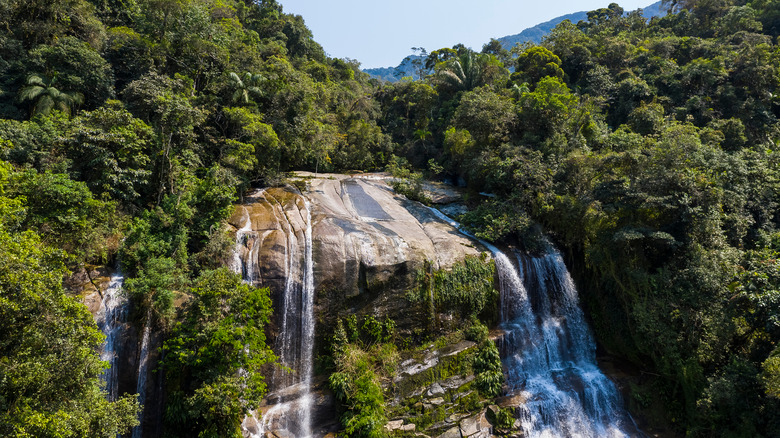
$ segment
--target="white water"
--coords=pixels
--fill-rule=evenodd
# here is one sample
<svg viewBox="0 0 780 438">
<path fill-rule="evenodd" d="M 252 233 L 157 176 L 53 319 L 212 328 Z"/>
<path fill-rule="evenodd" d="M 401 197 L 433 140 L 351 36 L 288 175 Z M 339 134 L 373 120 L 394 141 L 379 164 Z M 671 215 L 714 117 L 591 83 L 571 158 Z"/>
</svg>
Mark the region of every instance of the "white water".
<svg viewBox="0 0 780 438">
<path fill-rule="evenodd" d="M 305 201 L 304 251 L 302 265 L 298 239 L 291 222 L 287 217 L 282 205 L 278 204 L 273 208 L 287 238 L 285 271 L 286 277 L 281 309 L 280 333 L 276 341 L 276 350 L 281 363 L 293 371 L 276 370 L 272 379 L 273 392 L 286 401 L 274 405 L 258 420 L 258 431 L 250 431 L 245 420 L 244 431 L 252 437 L 264 437 L 267 431 L 285 431 L 296 437 L 312 437 L 311 424 L 312 396 L 310 391 L 313 371 L 314 318 L 313 311 L 314 292 L 311 215 L 309 202 Z M 252 229 L 251 219 L 245 207 L 245 224 L 237 233 L 236 251 L 233 266 L 234 271 L 242 274 L 243 280 L 253 285 L 259 281 L 257 263 L 260 244 L 257 240 L 257 232 Z M 267 197 L 268 202 L 277 202 L 271 197 Z M 241 254 L 245 254 L 246 258 L 242 259 Z"/>
<path fill-rule="evenodd" d="M 523 254 L 517 254 L 518 270 L 512 265 L 496 264 L 499 272 L 507 270 L 516 271 L 512 276 L 522 280 L 520 284 L 506 283 L 501 286 L 502 327 L 506 334 L 500 345 L 505 369 L 509 394 L 521 394 L 526 402 L 516 410 L 526 437 L 624 437 L 641 435 L 623 406 L 621 398 L 614 384 L 597 367 L 595 355 L 595 343 L 579 306 L 577 291 L 559 252 L 551 252 L 543 256 L 534 257 Z"/>
<path fill-rule="evenodd" d="M 109 286 L 103 293 L 101 308 L 96 317 L 97 325 L 106 337 L 101 354 L 101 360 L 108 362 L 109 367 L 102 372 L 101 379 L 104 383 L 110 402 L 118 399 L 118 365 L 119 359 L 117 350 L 123 325 L 126 319 L 127 311 L 127 299 L 121 294 L 124 278 L 119 270 L 111 276 Z"/>
<path fill-rule="evenodd" d="M 243 207 L 244 226 L 236 232 L 236 245 L 234 253 L 234 257 L 231 268 L 237 273 L 242 275 L 242 278 L 246 283 L 255 285 L 258 279 L 256 275 L 257 269 L 257 253 L 261 245 L 257 241 L 257 233 L 252 230 L 252 222 L 248 211 L 246 207 Z M 242 260 L 242 249 L 246 247 L 246 260 Z"/>
<path fill-rule="evenodd" d="M 144 327 L 141 348 L 137 378 L 137 386 L 138 400 L 139 404 L 143 406 L 146 401 L 146 395 L 145 390 L 148 371 L 148 362 L 149 346 L 151 331 L 151 308 L 148 309 L 146 317 L 146 322 Z M 143 407 L 139 415 L 139 425 L 134 428 L 132 434 L 132 438 L 141 438 L 142 435 L 144 410 Z"/>
<path fill-rule="evenodd" d="M 625 410 L 616 387 L 596 366 L 595 343 L 579 306 L 577 291 L 559 253 L 552 250 L 541 258 L 516 254 L 517 266 L 500 250 L 487 242 L 479 241 L 493 253 L 499 282 L 501 328 L 507 333 L 500 344 L 509 395 L 521 395 L 525 402 L 516 408 L 516 417 L 520 420 L 525 437 L 534 438 L 574 437 L 590 438 L 643 436 Z M 460 230 L 460 225 L 437 210 L 430 209 L 436 216 Z"/>
</svg>

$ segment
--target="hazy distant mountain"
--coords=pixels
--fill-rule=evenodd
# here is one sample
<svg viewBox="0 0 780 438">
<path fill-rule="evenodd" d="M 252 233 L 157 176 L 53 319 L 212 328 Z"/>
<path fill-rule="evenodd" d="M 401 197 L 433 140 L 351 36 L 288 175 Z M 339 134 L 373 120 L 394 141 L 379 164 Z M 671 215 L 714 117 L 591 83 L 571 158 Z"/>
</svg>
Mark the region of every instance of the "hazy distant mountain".
<svg viewBox="0 0 780 438">
<path fill-rule="evenodd" d="M 587 11 L 582 11 L 558 17 L 530 28 L 524 30 L 518 34 L 497 38 L 507 50 L 511 48 L 516 44 L 526 42 L 540 43 L 543 37 L 561 22 L 567 19 L 575 24 L 582 20 L 587 22 Z M 642 15 L 648 19 L 658 16 L 665 15 L 665 10 L 662 14 L 661 6 L 662 2 L 658 2 L 644 8 L 642 8 Z"/>
<path fill-rule="evenodd" d="M 518 34 L 506 36 L 497 39 L 505 48 L 509 49 L 518 43 L 529 42 L 540 43 L 543 37 L 561 22 L 567 19 L 576 24 L 578 22 L 582 20 L 587 20 L 587 11 L 582 11 L 561 16 L 524 30 Z M 363 69 L 363 71 L 374 77 L 391 82 L 395 82 L 406 76 L 411 76 L 417 79 L 414 68 L 412 64 L 413 59 L 420 58 L 416 55 L 410 55 L 403 60 L 397 67 L 390 67 Z M 643 16 L 649 19 L 653 17 L 665 15 L 666 11 L 662 11 L 661 5 L 661 1 L 641 9 Z"/>
<path fill-rule="evenodd" d="M 395 67 L 373 68 L 362 70 L 365 72 L 376 78 L 391 82 L 395 82 L 406 76 L 410 76 L 415 79 L 419 79 L 416 73 L 416 69 L 413 64 L 413 60 L 422 59 L 422 57 L 418 55 L 410 55 L 403 59 L 399 65 Z"/>
<path fill-rule="evenodd" d="M 558 17 L 524 30 L 518 34 L 506 36 L 497 39 L 504 47 L 508 49 L 512 48 L 515 44 L 527 42 L 540 43 L 543 37 L 547 34 L 560 23 L 567 19 L 576 24 L 580 21 L 587 21 L 587 11 L 581 11 Z"/>
</svg>

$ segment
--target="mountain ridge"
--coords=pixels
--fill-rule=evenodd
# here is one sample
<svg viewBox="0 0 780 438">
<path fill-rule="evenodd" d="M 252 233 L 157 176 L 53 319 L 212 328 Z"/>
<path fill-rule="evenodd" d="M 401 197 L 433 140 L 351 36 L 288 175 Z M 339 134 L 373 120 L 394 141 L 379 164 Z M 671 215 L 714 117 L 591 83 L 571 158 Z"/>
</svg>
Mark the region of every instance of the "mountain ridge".
<svg viewBox="0 0 780 438">
<path fill-rule="evenodd" d="M 576 24 L 580 21 L 587 21 L 587 11 L 580 11 L 563 15 L 525 29 L 519 33 L 496 38 L 502 45 L 506 49 L 511 49 L 514 45 L 528 42 L 539 44 L 545 36 L 560 23 L 567 19 Z M 414 71 L 415 69 L 413 61 L 421 57 L 418 55 L 409 55 L 403 59 L 399 65 L 394 67 L 386 67 L 362 69 L 365 72 L 375 78 L 391 82 L 395 82 L 404 77 L 411 77 L 415 79 L 419 79 Z M 648 20 L 654 17 L 663 15 L 662 6 L 662 0 L 645 7 L 639 9 Z"/>
</svg>

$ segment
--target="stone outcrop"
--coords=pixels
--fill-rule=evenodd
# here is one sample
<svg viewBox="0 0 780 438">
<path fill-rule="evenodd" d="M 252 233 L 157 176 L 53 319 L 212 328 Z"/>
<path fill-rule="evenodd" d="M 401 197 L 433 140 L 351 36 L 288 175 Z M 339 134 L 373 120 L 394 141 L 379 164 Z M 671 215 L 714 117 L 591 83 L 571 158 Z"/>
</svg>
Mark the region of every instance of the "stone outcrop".
<svg viewBox="0 0 780 438">
<path fill-rule="evenodd" d="M 397 287 L 428 260 L 437 269 L 450 267 L 468 255 L 477 255 L 480 251 L 473 241 L 460 234 L 457 230 L 435 218 L 425 207 L 396 195 L 384 181 L 370 178 L 334 176 L 311 180 L 307 194 L 313 207 L 315 250 L 315 277 L 318 288 L 334 288 L 343 290 L 348 297 L 380 290 L 384 287 Z"/>
<path fill-rule="evenodd" d="M 349 313 L 400 316 L 396 321 L 400 329 L 409 328 L 420 322 L 406 308 L 408 304 L 402 295 L 412 284 L 417 271 L 429 263 L 433 269 L 448 268 L 468 255 L 477 255 L 484 250 L 478 243 L 464 236 L 451 226 L 435 217 L 427 207 L 395 194 L 382 178 L 375 176 L 320 175 L 316 178 L 304 178 L 308 188 L 302 195 L 293 187 L 258 190 L 248 196 L 229 221 L 237 231 L 252 223 L 239 257 L 256 257 L 258 270 L 252 278 L 257 286 L 269 286 L 275 292 L 283 290 L 286 277 L 299 278 L 286 264 L 288 251 L 297 250 L 301 255 L 307 203 L 312 213 L 314 272 L 318 320 L 328 325 L 336 315 Z"/>
<path fill-rule="evenodd" d="M 295 186 L 305 188 L 302 193 L 293 186 L 256 190 L 248 195 L 229 221 L 236 231 L 238 243 L 233 267 L 257 286 L 270 287 L 276 310 L 282 308 L 283 292 L 298 289 L 290 286 L 289 281 L 300 281 L 302 264 L 293 262 L 303 256 L 307 215 L 311 214 L 313 269 L 315 296 L 316 344 L 324 345 L 336 318 L 353 314 L 393 317 L 400 332 L 419 326 L 420 318 L 410 309 L 404 293 L 415 284 L 416 273 L 423 268 L 434 269 L 449 268 L 466 257 L 483 252 L 481 246 L 436 217 L 427 207 L 395 194 L 382 178 L 375 175 L 348 176 L 342 175 L 321 175 L 315 178 L 305 175 Z M 336 418 L 332 396 L 315 389 L 316 401 L 312 407 L 313 425 L 320 427 L 316 434 L 320 436 L 339 427 L 323 420 L 327 417 Z M 415 374 L 426 367 L 452 361 L 460 353 L 473 348 L 473 342 L 437 351 L 409 368 L 409 373 Z M 441 395 L 471 381 L 474 377 L 464 376 L 430 389 L 435 396 L 425 402 L 429 405 L 445 403 Z M 272 388 L 258 414 L 296 399 L 296 394 L 287 394 L 280 388 Z M 415 425 L 407 422 L 389 424 L 393 432 L 415 433 Z M 260 427 L 255 418 L 248 417 L 244 425 L 245 432 L 252 435 Z M 270 328 L 270 339 L 277 338 L 280 324 L 277 320 Z M 404 381 L 413 382 L 423 377 L 415 376 Z"/>
</svg>

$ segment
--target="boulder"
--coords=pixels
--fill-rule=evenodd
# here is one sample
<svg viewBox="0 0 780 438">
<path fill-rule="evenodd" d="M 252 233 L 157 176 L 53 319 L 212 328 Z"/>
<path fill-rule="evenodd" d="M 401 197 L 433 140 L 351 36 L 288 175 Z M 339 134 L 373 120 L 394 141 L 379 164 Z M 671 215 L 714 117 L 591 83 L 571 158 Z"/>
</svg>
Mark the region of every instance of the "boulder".
<svg viewBox="0 0 780 438">
<path fill-rule="evenodd" d="M 439 438 L 462 438 L 461 434 L 460 429 L 459 427 L 452 427 L 446 431 L 442 434 L 437 437 Z"/>
<path fill-rule="evenodd" d="M 492 433 L 492 426 L 487 419 L 484 412 L 477 415 L 463 419 L 460 423 L 460 430 L 463 437 L 489 437 Z"/>
<path fill-rule="evenodd" d="M 426 397 L 433 397 L 441 395 L 445 393 L 446 392 L 438 382 L 434 382 L 429 388 L 426 393 Z"/>
<path fill-rule="evenodd" d="M 445 402 L 443 398 L 439 397 L 431 399 L 430 398 L 429 402 L 431 405 L 438 406 L 443 405 Z"/>
<path fill-rule="evenodd" d="M 334 175 L 310 180 L 310 190 L 305 194 L 312 207 L 313 222 L 315 286 L 319 290 L 336 290 L 341 292 L 343 299 L 351 299 L 353 313 L 393 315 L 400 330 L 413 329 L 420 318 L 408 309 L 408 303 L 403 294 L 413 283 L 417 271 L 430 263 L 434 269 L 449 268 L 468 255 L 478 255 L 482 250 L 480 245 L 437 217 L 426 207 L 396 195 L 386 183 L 369 175 L 354 177 Z"/>
</svg>

